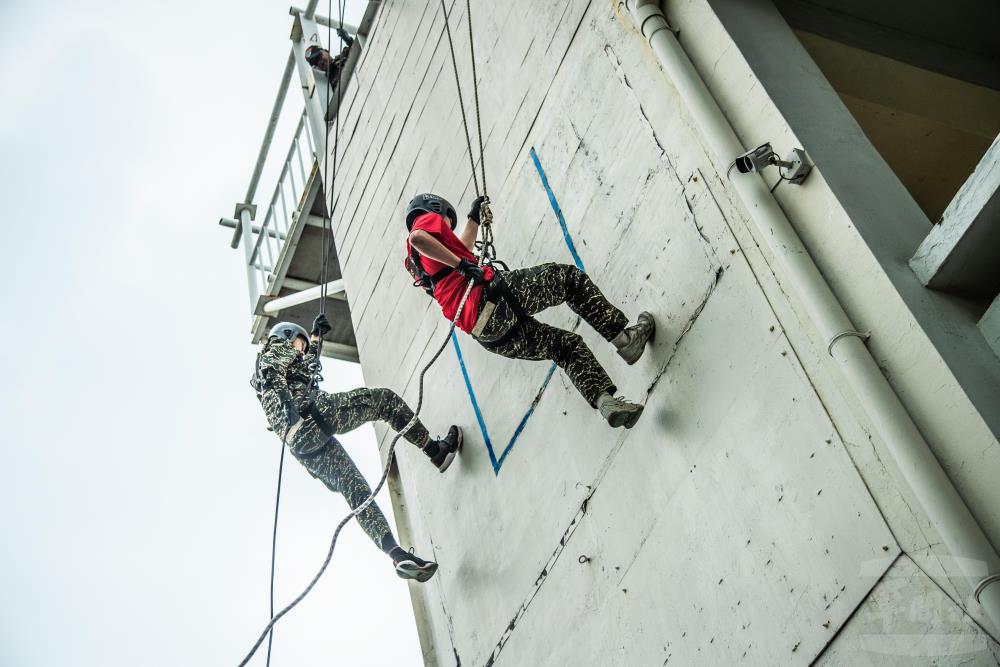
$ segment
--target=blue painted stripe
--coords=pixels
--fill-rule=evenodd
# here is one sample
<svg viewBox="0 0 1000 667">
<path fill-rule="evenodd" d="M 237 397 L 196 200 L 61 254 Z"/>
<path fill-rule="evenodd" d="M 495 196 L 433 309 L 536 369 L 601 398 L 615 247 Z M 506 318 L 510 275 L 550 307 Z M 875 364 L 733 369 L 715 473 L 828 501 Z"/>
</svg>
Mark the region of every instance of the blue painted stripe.
<svg viewBox="0 0 1000 667">
<path fill-rule="evenodd" d="M 577 267 L 581 270 L 585 270 L 583 263 L 576 249 L 568 230 L 563 213 L 551 188 L 544 170 L 541 165 L 534 147 L 530 148 L 530 155 L 548 197 L 551 206 L 556 216 L 564 237 L 566 243 Z"/>
<path fill-rule="evenodd" d="M 558 365 L 553 363 L 549 369 L 543 382 L 534 400 L 526 413 L 520 422 L 507 446 L 500 457 L 498 462 L 494 465 L 495 473 L 499 475 L 499 470 L 508 454 L 510 452 L 533 413 L 554 373 Z"/>
<path fill-rule="evenodd" d="M 458 360 L 460 368 L 471 402 L 472 406 L 488 451 L 495 474 L 499 472 L 500 462 L 497 461 L 489 435 L 469 377 L 462 353 L 454 330 L 451 335 L 453 344 Z"/>
<path fill-rule="evenodd" d="M 555 363 L 551 365 L 541 385 L 528 409 L 520 421 L 508 443 L 498 458 L 489 435 L 482 412 L 479 406 L 456 334 L 452 332 L 452 340 L 466 388 L 489 455 L 494 474 L 498 476 L 501 466 L 521 435 L 552 378 L 557 367 Z M 534 147 L 531 147 L 530 154 L 543 186 L 561 229 L 567 246 L 577 267 L 581 270 L 585 270 L 582 260 L 577 252 L 567 227 L 563 214 L 546 176 Z"/>
</svg>

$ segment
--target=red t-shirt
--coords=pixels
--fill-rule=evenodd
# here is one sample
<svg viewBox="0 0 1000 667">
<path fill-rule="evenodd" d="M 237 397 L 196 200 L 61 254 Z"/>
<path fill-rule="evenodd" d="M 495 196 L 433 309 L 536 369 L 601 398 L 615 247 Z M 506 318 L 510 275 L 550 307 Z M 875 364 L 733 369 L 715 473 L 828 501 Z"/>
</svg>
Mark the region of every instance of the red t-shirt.
<svg viewBox="0 0 1000 667">
<path fill-rule="evenodd" d="M 437 213 L 425 213 L 414 221 L 411 231 L 422 230 L 430 234 L 457 257 L 474 262 L 478 261 L 475 256 L 453 232 L 447 219 Z M 441 307 L 444 317 L 451 321 L 454 317 L 465 290 L 468 280 L 457 272 L 452 272 L 435 284 L 434 297 Z M 483 285 L 477 285 L 472 288 L 461 315 L 456 324 L 463 331 L 470 333 L 475 326 L 483 293 Z M 420 255 L 420 259 L 425 271 L 432 276 L 448 266 L 431 258 Z M 493 277 L 492 267 L 484 266 L 484 273 L 487 280 Z M 407 239 L 407 257 L 410 253 L 411 247 Z"/>
</svg>

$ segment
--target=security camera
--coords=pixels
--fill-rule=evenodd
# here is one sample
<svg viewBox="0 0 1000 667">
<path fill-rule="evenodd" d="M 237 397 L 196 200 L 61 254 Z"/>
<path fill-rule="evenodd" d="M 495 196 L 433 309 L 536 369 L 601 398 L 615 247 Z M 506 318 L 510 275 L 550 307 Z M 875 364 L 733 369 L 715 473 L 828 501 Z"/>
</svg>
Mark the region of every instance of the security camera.
<svg viewBox="0 0 1000 667">
<path fill-rule="evenodd" d="M 730 171 L 734 165 L 739 173 L 753 173 L 762 171 L 766 167 L 773 165 L 778 167 L 781 178 L 794 184 L 801 184 L 811 169 L 803 150 L 796 148 L 783 160 L 778 157 L 768 142 L 737 157 L 730 166 Z"/>
<path fill-rule="evenodd" d="M 758 172 L 772 164 L 776 156 L 768 142 L 737 157 L 734 162 L 736 168 L 739 173 L 745 173 Z"/>
</svg>

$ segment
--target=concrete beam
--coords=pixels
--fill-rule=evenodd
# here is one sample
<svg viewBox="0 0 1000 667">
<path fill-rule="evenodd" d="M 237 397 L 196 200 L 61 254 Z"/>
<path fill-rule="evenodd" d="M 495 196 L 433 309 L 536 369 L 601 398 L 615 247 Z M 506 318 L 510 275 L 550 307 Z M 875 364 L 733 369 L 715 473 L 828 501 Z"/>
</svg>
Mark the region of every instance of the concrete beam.
<svg viewBox="0 0 1000 667">
<path fill-rule="evenodd" d="M 790 25 L 875 53 L 978 85 L 1000 90 L 1000 72 L 989 52 L 993 47 L 986 45 L 994 40 L 990 27 L 995 25 L 999 13 L 995 2 L 964 3 L 960 9 L 942 3 L 893 0 L 873 3 L 856 0 L 849 2 L 817 2 L 813 0 L 774 0 L 776 6 Z"/>
<path fill-rule="evenodd" d="M 339 18 L 333 18 L 320 15 L 315 15 L 311 18 L 319 25 L 330 28 L 335 29 L 340 26 L 350 35 L 357 35 L 358 31 L 358 27 L 349 23 L 341 23 Z M 306 11 L 294 6 L 289 7 L 289 14 L 293 16 L 304 15 Z"/>
<path fill-rule="evenodd" d="M 322 229 L 324 224 L 324 217 L 312 214 L 307 214 L 305 217 L 305 224 L 308 226 L 314 227 Z"/>
<path fill-rule="evenodd" d="M 991 348 L 998 357 L 1000 357 L 1000 297 L 997 297 L 979 322 L 978 326 Z"/>
<path fill-rule="evenodd" d="M 360 361 L 357 347 L 328 341 L 323 341 L 322 356 L 356 363 Z"/>
<path fill-rule="evenodd" d="M 809 32 L 799 31 L 796 34 L 837 92 L 872 102 L 891 109 L 931 120 L 953 129 L 972 134 L 991 141 L 1000 130 L 1000 92 L 911 65 Z"/>
<path fill-rule="evenodd" d="M 996 295 L 1000 289 L 1000 223 L 1000 136 L 989 148 L 973 173 L 961 188 L 943 213 L 940 223 L 934 226 L 908 263 L 925 287 L 976 295 Z"/>
</svg>

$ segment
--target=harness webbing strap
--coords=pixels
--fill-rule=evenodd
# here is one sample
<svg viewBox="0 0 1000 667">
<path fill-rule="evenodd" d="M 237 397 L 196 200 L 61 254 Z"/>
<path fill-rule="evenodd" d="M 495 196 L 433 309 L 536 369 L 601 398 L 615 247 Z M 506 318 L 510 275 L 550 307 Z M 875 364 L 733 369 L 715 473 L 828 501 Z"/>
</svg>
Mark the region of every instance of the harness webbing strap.
<svg viewBox="0 0 1000 667">
<path fill-rule="evenodd" d="M 432 282 L 432 286 L 440 281 L 452 273 L 456 270 L 452 267 L 446 267 L 441 270 L 430 276 Z"/>
<path fill-rule="evenodd" d="M 506 302 L 514 313 L 516 320 L 507 331 L 494 341 L 485 341 L 477 338 L 478 342 L 484 347 L 488 349 L 503 345 L 513 337 L 523 323 L 535 319 L 526 312 L 520 302 L 510 289 L 500 272 L 495 272 L 494 277 L 486 286 L 485 297 L 487 301 L 497 304 L 501 299 Z"/>
<path fill-rule="evenodd" d="M 494 277 L 488 285 L 487 289 L 486 298 L 495 302 L 498 300 L 490 296 L 498 296 L 506 301 L 511 308 L 518 320 L 523 320 L 532 319 L 531 315 L 526 312 L 519 300 L 513 293 L 509 287 L 501 272 L 495 270 Z"/>
</svg>

